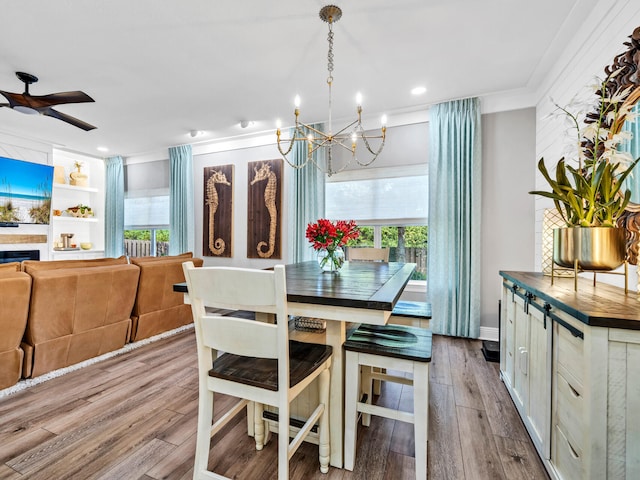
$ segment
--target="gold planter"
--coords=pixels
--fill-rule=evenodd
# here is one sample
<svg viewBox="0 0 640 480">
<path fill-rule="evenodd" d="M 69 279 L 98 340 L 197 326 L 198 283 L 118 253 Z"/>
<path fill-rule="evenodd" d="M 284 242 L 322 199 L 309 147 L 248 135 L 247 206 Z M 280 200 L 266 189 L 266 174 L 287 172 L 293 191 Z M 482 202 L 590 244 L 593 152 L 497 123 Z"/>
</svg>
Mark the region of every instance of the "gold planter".
<svg viewBox="0 0 640 480">
<path fill-rule="evenodd" d="M 554 229 L 553 259 L 554 263 L 562 267 L 574 269 L 577 259 L 577 268 L 582 270 L 597 271 L 603 271 L 614 270 L 624 263 L 626 256 L 626 230 L 622 228 L 598 227 L 573 227 Z"/>
</svg>

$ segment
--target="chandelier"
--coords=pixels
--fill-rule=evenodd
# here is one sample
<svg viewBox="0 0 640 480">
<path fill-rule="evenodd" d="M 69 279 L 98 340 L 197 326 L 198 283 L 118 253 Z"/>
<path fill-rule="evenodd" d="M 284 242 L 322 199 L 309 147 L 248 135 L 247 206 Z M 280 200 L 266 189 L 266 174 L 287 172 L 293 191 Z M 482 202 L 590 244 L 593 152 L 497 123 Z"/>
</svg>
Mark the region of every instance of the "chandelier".
<svg viewBox="0 0 640 480">
<path fill-rule="evenodd" d="M 323 132 L 309 125 L 300 122 L 300 97 L 296 94 L 295 101 L 295 125 L 290 139 L 281 139 L 281 125 L 279 120 L 277 126 L 277 145 L 280 153 L 289 165 L 297 169 L 302 168 L 311 163 L 322 172 L 330 176 L 343 170 L 354 160 L 361 166 L 368 166 L 374 162 L 384 147 L 386 131 L 386 116 L 382 117 L 381 134 L 376 136 L 367 136 L 361 123 L 362 105 L 362 97 L 359 92 L 356 97 L 356 106 L 357 118 L 334 134 L 332 128 L 332 116 L 333 52 L 333 24 L 341 18 L 342 12 L 340 8 L 334 5 L 327 5 L 320 10 L 319 15 L 322 20 L 328 24 L 328 76 L 327 81 L 329 92 L 328 105 L 329 109 L 328 120 L 328 132 Z M 287 157 L 297 142 L 305 142 L 307 154 L 305 161 L 297 164 L 292 163 Z M 338 169 L 334 168 L 333 159 L 333 147 L 339 147 L 351 152 L 349 159 Z M 356 157 L 356 148 L 359 141 L 363 143 L 367 151 L 374 156 L 364 163 Z M 321 149 L 325 151 L 326 164 L 322 165 L 312 157 L 315 152 Z M 377 150 L 373 149 L 370 144 L 370 139 L 381 139 Z M 285 151 L 282 146 L 283 142 L 287 150 Z"/>
</svg>

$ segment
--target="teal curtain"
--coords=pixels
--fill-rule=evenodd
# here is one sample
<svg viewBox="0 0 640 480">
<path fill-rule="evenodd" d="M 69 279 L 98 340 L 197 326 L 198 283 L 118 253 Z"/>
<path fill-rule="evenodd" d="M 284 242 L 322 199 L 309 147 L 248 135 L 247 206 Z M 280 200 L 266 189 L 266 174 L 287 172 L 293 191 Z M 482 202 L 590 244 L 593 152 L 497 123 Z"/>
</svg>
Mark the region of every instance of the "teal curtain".
<svg viewBox="0 0 640 480">
<path fill-rule="evenodd" d="M 632 135 L 631 140 L 620 145 L 620 149 L 624 151 L 628 151 L 633 159 L 640 157 L 640 118 L 638 118 L 633 121 L 626 121 L 623 125 L 622 131 L 630 131 Z M 636 203 L 640 203 L 640 167 L 637 165 L 629 176 L 625 181 L 627 189 L 631 190 L 631 202 Z M 636 114 L 640 114 L 640 104 L 636 104 L 631 111 Z"/>
<path fill-rule="evenodd" d="M 190 144 L 169 148 L 170 174 L 170 222 L 169 255 L 175 255 L 189 251 L 193 252 L 195 244 L 194 239 L 195 235 L 194 228 L 195 224 L 194 218 L 193 169 L 192 148 Z"/>
<path fill-rule="evenodd" d="M 475 338 L 479 337 L 480 320 L 481 212 L 481 127 L 479 100 L 475 98 L 442 103 L 430 108 L 429 185 L 429 209 L 428 296 L 432 306 L 433 317 L 431 325 L 434 333 L 455 336 Z"/>
<path fill-rule="evenodd" d="M 324 217 L 325 207 L 325 175 L 310 162 L 305 166 L 299 169 L 293 168 L 289 169 L 291 179 L 289 183 L 289 219 L 288 238 L 289 262 L 294 263 L 316 259 L 316 253 L 311 247 L 305 236 L 306 226 L 310 223 Z M 295 165 L 302 165 L 307 159 L 307 146 L 305 142 L 296 142 L 288 159 Z M 313 153 L 313 160 L 320 165 L 325 165 L 324 150 L 320 149 Z M 323 125 L 310 125 L 317 130 L 323 131 Z"/>
<path fill-rule="evenodd" d="M 105 190 L 105 257 L 118 257 L 124 255 L 124 182 L 123 159 L 119 156 L 110 157 L 105 160 L 106 169 Z"/>
</svg>

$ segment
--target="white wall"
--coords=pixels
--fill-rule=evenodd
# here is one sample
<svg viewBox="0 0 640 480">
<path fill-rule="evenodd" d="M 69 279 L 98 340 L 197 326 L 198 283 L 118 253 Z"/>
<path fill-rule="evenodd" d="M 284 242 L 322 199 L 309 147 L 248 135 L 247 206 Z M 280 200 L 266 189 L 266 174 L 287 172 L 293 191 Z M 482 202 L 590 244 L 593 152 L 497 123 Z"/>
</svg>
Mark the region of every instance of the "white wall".
<svg viewBox="0 0 640 480">
<path fill-rule="evenodd" d="M 498 327 L 498 301 L 500 297 L 501 280 L 498 274 L 500 270 L 533 271 L 534 227 L 534 198 L 527 193 L 533 189 L 535 179 L 532 167 L 535 163 L 535 108 L 516 110 L 482 115 L 482 231 L 481 296 L 481 327 Z"/>
<path fill-rule="evenodd" d="M 562 58 L 548 72 L 538 93 L 538 100 L 536 108 L 536 158 L 545 158 L 547 166 L 554 165 L 565 153 L 568 138 L 560 118 L 548 118 L 549 114 L 555 109 L 550 97 L 560 105 L 567 105 L 574 96 L 584 93 L 595 77 L 604 78 L 604 67 L 610 65 L 616 55 L 627 49 L 623 44 L 636 27 L 640 26 L 640 2 L 636 0 L 601 0 L 565 51 Z M 537 270 L 541 270 L 541 237 L 543 212 L 545 208 L 552 208 L 553 204 L 547 199 L 536 197 L 535 204 L 535 265 Z M 534 165 L 533 167 L 536 175 L 536 189 L 547 190 L 548 186 Z M 619 277 L 608 275 L 599 275 L 598 281 L 620 283 Z M 635 267 L 631 277 L 629 285 L 634 285 L 635 275 Z"/>
<path fill-rule="evenodd" d="M 281 200 L 281 247 L 282 259 L 249 259 L 246 254 L 247 250 L 248 181 L 247 164 L 254 161 L 269 160 L 281 158 L 275 146 L 271 144 L 244 148 L 237 148 L 209 153 L 196 154 L 193 161 L 195 206 L 194 212 L 196 229 L 195 234 L 195 255 L 204 259 L 206 265 L 223 265 L 252 268 L 266 268 L 279 263 L 288 263 L 288 246 L 287 242 L 288 214 L 288 187 L 290 168 L 285 164 L 283 168 Z M 233 195 L 233 258 L 228 258 L 202 256 L 203 232 L 204 167 L 234 164 Z"/>
</svg>

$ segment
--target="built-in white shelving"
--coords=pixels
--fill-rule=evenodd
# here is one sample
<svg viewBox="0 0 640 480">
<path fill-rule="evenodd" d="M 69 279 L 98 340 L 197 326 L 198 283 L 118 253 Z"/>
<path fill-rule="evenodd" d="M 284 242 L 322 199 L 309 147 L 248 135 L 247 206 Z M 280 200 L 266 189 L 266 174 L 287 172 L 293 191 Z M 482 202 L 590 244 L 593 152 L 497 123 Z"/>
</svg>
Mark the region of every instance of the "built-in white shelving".
<svg viewBox="0 0 640 480">
<path fill-rule="evenodd" d="M 53 183 L 52 210 L 59 210 L 63 215 L 52 215 L 52 235 L 50 247 L 51 259 L 95 258 L 104 256 L 104 213 L 105 197 L 104 178 L 105 174 L 103 160 L 94 158 L 81 156 L 71 153 L 54 151 L 53 165 L 64 169 L 65 183 Z M 53 249 L 55 242 L 59 241 L 62 233 L 73 233 L 72 243 L 78 245 L 90 242 L 93 247 L 89 250 L 62 251 Z M 76 171 L 75 162 L 82 163 L 81 171 L 87 175 L 88 181 L 87 186 L 78 186 L 69 184 L 69 173 Z M 93 210 L 93 217 L 74 217 L 65 212 L 69 208 L 82 204 L 88 206 Z"/>
</svg>

